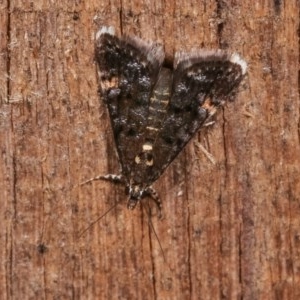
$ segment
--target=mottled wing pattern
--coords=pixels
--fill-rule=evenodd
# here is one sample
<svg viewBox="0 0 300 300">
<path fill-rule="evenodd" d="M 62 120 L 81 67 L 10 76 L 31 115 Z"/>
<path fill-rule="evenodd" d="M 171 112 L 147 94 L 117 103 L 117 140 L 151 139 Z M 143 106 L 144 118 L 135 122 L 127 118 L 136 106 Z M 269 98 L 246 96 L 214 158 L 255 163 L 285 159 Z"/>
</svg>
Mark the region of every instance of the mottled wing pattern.
<svg viewBox="0 0 300 300">
<path fill-rule="evenodd" d="M 136 161 L 136 156 L 142 149 L 145 139 L 146 129 L 149 112 L 149 102 L 153 88 L 157 80 L 161 65 L 164 59 L 164 53 L 162 47 L 152 43 L 148 43 L 135 37 L 126 37 L 119 38 L 114 35 L 113 27 L 104 27 L 97 33 L 96 40 L 96 58 L 99 68 L 99 78 L 101 94 L 108 108 L 118 154 L 122 168 L 122 173 L 127 179 L 134 172 Z"/>
<path fill-rule="evenodd" d="M 148 181 L 154 182 L 185 146 L 195 133 L 215 112 L 218 106 L 224 103 L 233 89 L 237 87 L 246 71 L 246 63 L 236 54 L 230 55 L 220 50 L 218 51 L 204 51 L 194 54 L 179 54 L 175 61 L 175 67 L 172 84 L 170 101 L 167 108 L 166 116 L 162 123 L 161 128 L 156 137 L 152 150 L 153 162 L 150 175 L 148 171 Z"/>
<path fill-rule="evenodd" d="M 160 199 L 150 185 L 163 173 L 166 168 L 180 152 L 201 126 L 215 113 L 216 109 L 228 99 L 231 92 L 238 86 L 246 71 L 246 63 L 236 54 L 230 54 L 220 50 L 183 53 L 176 55 L 174 69 L 162 68 L 164 53 L 162 47 L 152 43 L 148 43 L 136 37 L 124 37 L 118 38 L 111 27 L 104 27 L 97 33 L 96 48 L 96 58 L 99 68 L 99 78 L 101 94 L 108 107 L 116 145 L 122 169 L 122 176 L 110 175 L 97 177 L 94 179 L 104 179 L 124 182 L 129 196 L 128 208 L 133 209 L 139 200 L 149 195 L 155 200 L 160 210 Z"/>
</svg>

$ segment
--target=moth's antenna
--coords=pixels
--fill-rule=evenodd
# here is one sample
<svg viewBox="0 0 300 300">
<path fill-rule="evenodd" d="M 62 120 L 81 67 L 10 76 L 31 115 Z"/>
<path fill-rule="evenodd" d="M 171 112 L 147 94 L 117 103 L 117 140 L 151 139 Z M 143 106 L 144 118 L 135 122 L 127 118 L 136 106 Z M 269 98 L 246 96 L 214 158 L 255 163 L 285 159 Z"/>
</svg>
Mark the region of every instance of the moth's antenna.
<svg viewBox="0 0 300 300">
<path fill-rule="evenodd" d="M 115 204 L 111 206 L 108 210 L 94 221 L 85 229 L 78 235 L 78 239 L 82 237 L 81 236 L 93 226 L 104 217 L 112 210 L 117 206 L 119 202 L 116 202 Z"/>
<path fill-rule="evenodd" d="M 152 222 L 151 220 L 150 209 L 149 203 L 147 200 L 147 208 L 145 206 L 145 210 L 148 218 L 148 222 L 150 226 L 150 227 L 154 234 L 158 242 L 160 249 L 162 253 L 163 257 L 165 263 L 168 264 L 166 259 L 165 256 L 164 252 L 159 239 Z M 146 209 L 148 208 L 148 210 Z M 142 205 L 142 202 L 141 203 Z M 143 208 L 143 205 L 142 206 Z"/>
</svg>

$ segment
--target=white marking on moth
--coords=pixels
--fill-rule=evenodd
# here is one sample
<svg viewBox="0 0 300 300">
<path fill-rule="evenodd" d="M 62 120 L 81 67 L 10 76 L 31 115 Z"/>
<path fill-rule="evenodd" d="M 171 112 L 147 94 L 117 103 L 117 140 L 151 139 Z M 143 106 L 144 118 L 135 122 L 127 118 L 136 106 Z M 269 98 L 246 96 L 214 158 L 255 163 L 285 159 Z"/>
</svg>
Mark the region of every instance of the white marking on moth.
<svg viewBox="0 0 300 300">
<path fill-rule="evenodd" d="M 158 109 L 150 106 L 149 109 L 153 111 L 159 112 L 163 112 L 164 114 L 165 110 L 166 109 Z"/>
<path fill-rule="evenodd" d="M 169 100 L 161 100 L 155 97 L 152 97 L 150 100 L 151 103 L 158 102 L 159 102 L 166 105 L 169 103 Z"/>
<path fill-rule="evenodd" d="M 141 162 L 141 160 L 138 154 L 135 158 L 135 162 L 136 164 L 140 164 Z"/>
<path fill-rule="evenodd" d="M 98 40 L 99 39 L 101 35 L 106 33 L 111 35 L 115 35 L 115 30 L 113 26 L 108 26 L 110 27 L 104 26 L 96 33 L 96 40 Z"/>
<path fill-rule="evenodd" d="M 164 92 L 158 91 L 157 90 L 155 91 L 154 92 L 155 95 L 165 96 L 169 96 L 171 94 L 167 91 L 162 91 Z"/>
<path fill-rule="evenodd" d="M 148 126 L 146 128 L 149 130 L 158 131 L 160 130 L 154 127 Z"/>
<path fill-rule="evenodd" d="M 151 160 L 147 160 L 146 163 L 147 166 L 153 166 L 153 159 L 149 159 Z"/>
<path fill-rule="evenodd" d="M 230 58 L 230 62 L 232 62 L 232 63 L 240 65 L 241 69 L 242 69 L 242 73 L 243 75 L 245 74 L 247 69 L 247 65 L 246 61 L 244 61 L 237 53 L 233 53 L 235 54 L 232 54 Z"/>
<path fill-rule="evenodd" d="M 145 143 L 142 147 L 144 152 L 147 151 L 152 151 L 153 149 L 152 143 Z"/>
</svg>

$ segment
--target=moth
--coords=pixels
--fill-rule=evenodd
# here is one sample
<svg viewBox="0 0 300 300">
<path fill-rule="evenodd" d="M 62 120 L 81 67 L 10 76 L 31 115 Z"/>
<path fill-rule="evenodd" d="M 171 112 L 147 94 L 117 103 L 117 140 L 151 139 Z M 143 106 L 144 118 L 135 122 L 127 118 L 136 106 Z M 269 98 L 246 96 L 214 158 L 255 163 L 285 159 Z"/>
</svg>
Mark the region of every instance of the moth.
<svg viewBox="0 0 300 300">
<path fill-rule="evenodd" d="M 233 90 L 238 86 L 246 72 L 247 64 L 238 54 L 231 54 L 221 50 L 201 50 L 188 53 L 180 52 L 175 54 L 173 69 L 164 66 L 165 53 L 162 46 L 156 43 L 145 41 L 135 36 L 116 36 L 113 27 L 102 27 L 96 35 L 95 58 L 98 65 L 99 89 L 101 97 L 107 105 L 121 169 L 121 175 L 108 175 L 95 177 L 87 181 L 102 179 L 124 184 L 126 193 L 128 197 L 128 209 L 134 209 L 139 201 L 146 197 L 151 197 L 155 202 L 160 212 L 161 202 L 152 185 L 181 151 L 193 136 L 215 113 L 218 107 L 224 104 Z"/>
</svg>

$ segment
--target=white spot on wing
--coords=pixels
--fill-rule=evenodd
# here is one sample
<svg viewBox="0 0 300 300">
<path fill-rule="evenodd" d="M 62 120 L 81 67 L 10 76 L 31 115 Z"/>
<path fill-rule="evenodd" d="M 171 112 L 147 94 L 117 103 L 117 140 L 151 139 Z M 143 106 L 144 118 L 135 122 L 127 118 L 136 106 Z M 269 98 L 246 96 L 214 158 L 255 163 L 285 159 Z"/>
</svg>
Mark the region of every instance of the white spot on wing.
<svg viewBox="0 0 300 300">
<path fill-rule="evenodd" d="M 96 34 L 96 40 L 98 40 L 99 39 L 101 35 L 106 33 L 111 35 L 115 35 L 115 30 L 113 26 L 103 26 Z"/>
<path fill-rule="evenodd" d="M 237 64 L 241 66 L 243 76 L 245 74 L 247 69 L 247 65 L 246 61 L 244 61 L 237 53 L 233 53 L 235 54 L 232 54 L 230 58 L 230 62 L 235 63 L 233 64 Z"/>
<path fill-rule="evenodd" d="M 143 146 L 143 151 L 152 151 L 153 149 L 153 147 L 151 143 L 145 143 Z"/>
<path fill-rule="evenodd" d="M 140 164 L 141 162 L 141 160 L 139 156 L 137 155 L 135 158 L 135 162 L 136 164 Z"/>
</svg>

